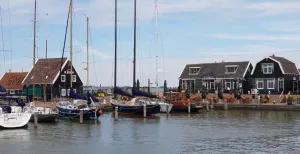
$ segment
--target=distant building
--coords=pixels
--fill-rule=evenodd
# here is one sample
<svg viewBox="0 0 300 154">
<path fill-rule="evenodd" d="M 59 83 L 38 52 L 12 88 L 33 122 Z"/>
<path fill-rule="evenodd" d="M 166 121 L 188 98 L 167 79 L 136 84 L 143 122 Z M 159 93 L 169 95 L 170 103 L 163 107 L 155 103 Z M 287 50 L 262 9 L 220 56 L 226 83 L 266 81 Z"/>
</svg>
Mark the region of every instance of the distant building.
<svg viewBox="0 0 300 154">
<path fill-rule="evenodd" d="M 288 60 L 282 57 L 277 57 L 274 55 L 267 57 L 258 62 L 254 68 L 252 73 L 252 77 L 254 81 L 255 88 L 257 88 L 260 94 L 266 94 L 270 91 L 273 94 L 279 93 L 277 94 L 284 93 L 292 92 L 296 93 L 298 90 L 298 83 L 299 79 L 297 79 L 299 75 L 298 69 L 297 68 L 294 62 Z"/>
<path fill-rule="evenodd" d="M 213 92 L 218 88 L 223 88 L 225 93 L 231 90 L 242 89 L 243 93 L 247 93 L 251 88 L 249 81 L 252 69 L 252 64 L 248 61 L 244 61 L 242 62 L 223 62 L 207 63 L 191 64 L 187 64 L 184 68 L 179 78 L 182 80 L 182 89 L 186 89 L 188 84 L 193 88 L 195 92 L 203 88 L 207 89 L 211 92 Z"/>
<path fill-rule="evenodd" d="M 52 99 L 56 97 L 66 97 L 69 95 L 70 89 L 73 89 L 75 93 L 83 94 L 83 87 L 82 89 L 83 84 L 73 65 L 72 67 L 73 71 L 72 75 L 73 79 L 72 84 L 72 88 L 70 87 L 71 83 L 70 74 L 71 74 L 70 70 L 71 66 L 70 65 L 70 61 L 66 58 L 60 59 L 62 58 L 48 58 L 46 59 L 40 59 L 36 62 L 34 66 L 30 71 L 25 78 L 22 83 L 27 92 L 27 95 L 32 95 L 32 85 L 35 84 L 35 95 L 38 97 L 43 98 L 43 87 L 46 83 L 46 94 L 47 100 Z M 61 74 L 59 73 L 61 69 Z"/>
<path fill-rule="evenodd" d="M 1 86 L 6 89 L 7 93 L 10 94 L 14 95 L 15 94 L 22 94 L 23 90 L 23 87 L 22 82 L 26 76 L 27 74 L 27 72 L 6 72 L 2 77 L 0 83 Z"/>
</svg>

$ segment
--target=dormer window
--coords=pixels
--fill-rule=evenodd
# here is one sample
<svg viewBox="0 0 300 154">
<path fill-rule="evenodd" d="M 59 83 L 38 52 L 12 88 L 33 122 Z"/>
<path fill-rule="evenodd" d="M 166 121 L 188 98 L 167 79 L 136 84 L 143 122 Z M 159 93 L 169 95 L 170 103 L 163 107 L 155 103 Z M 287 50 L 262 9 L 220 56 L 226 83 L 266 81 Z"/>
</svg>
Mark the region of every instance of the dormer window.
<svg viewBox="0 0 300 154">
<path fill-rule="evenodd" d="M 229 65 L 225 66 L 226 68 L 226 72 L 224 73 L 229 74 L 235 74 L 238 68 L 238 66 L 236 65 Z"/>
<path fill-rule="evenodd" d="M 272 74 L 274 70 L 274 64 L 272 63 L 264 63 L 263 62 L 262 67 L 263 74 Z"/>
<path fill-rule="evenodd" d="M 189 67 L 189 75 L 197 75 L 200 71 L 201 67 Z"/>
</svg>

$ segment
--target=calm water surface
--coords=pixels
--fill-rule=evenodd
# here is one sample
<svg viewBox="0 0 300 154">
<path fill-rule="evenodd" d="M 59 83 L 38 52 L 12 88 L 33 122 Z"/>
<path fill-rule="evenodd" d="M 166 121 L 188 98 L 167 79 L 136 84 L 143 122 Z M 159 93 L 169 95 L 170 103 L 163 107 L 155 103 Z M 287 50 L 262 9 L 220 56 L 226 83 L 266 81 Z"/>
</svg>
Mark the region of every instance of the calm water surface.
<svg viewBox="0 0 300 154">
<path fill-rule="evenodd" d="M 154 118 L 145 119 L 141 118 L 127 117 L 119 115 L 119 121 L 115 122 L 111 113 L 107 113 L 101 116 L 97 123 L 95 120 L 87 121 L 83 124 L 79 124 L 78 121 L 61 120 L 58 124 L 44 124 L 40 123 L 36 131 L 31 122 L 27 129 L 11 130 L 0 130 L 0 154 L 6 154 L 10 153 L 15 154 L 21 153 L 40 154 L 61 153 L 66 154 L 70 153 L 81 154 L 87 153 L 118 154 L 183 154 L 216 153 L 290 153 L 300 149 L 300 112 L 286 111 L 231 111 L 220 111 L 204 112 L 197 114 L 173 114 L 167 118 L 165 114 L 161 114 Z"/>
</svg>

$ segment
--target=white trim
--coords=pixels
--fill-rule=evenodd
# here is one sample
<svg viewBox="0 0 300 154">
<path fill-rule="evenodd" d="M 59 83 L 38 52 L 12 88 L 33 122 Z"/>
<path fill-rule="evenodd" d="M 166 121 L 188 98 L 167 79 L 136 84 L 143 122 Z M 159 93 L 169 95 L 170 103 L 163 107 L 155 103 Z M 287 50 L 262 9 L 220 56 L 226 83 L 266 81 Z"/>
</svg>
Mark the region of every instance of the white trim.
<svg viewBox="0 0 300 154">
<path fill-rule="evenodd" d="M 275 68 L 274 63 L 261 63 L 261 66 L 263 74 L 273 74 L 275 69 L 274 70 L 274 66 Z M 269 72 L 269 68 L 271 67 L 271 72 Z M 265 72 L 264 70 L 266 67 L 267 71 Z"/>
<path fill-rule="evenodd" d="M 267 79 L 267 89 L 275 89 L 275 79 Z M 273 88 L 269 88 L 269 84 L 268 86 L 269 81 L 272 81 L 273 83 Z"/>
<path fill-rule="evenodd" d="M 56 76 L 52 82 L 53 85 L 59 76 L 60 72 L 60 71 L 61 70 L 59 70 Z M 65 62 L 63 65 L 60 69 L 63 71 L 63 69 L 67 64 L 69 60 L 67 58 Z"/>
<path fill-rule="evenodd" d="M 34 66 L 32 66 L 30 70 L 27 74 L 23 80 L 21 84 L 24 85 L 24 82 L 32 70 Z"/>
<path fill-rule="evenodd" d="M 1 77 L 0 82 L 6 73 L 5 71 L 4 73 Z"/>
<path fill-rule="evenodd" d="M 75 74 L 76 75 L 72 75 L 72 80 L 74 81 L 71 81 L 76 83 L 77 81 L 77 75 Z"/>
<path fill-rule="evenodd" d="M 244 78 L 247 72 L 247 71 L 249 68 L 251 64 L 250 60 L 249 62 L 244 73 L 243 74 L 243 78 Z M 250 76 L 252 74 L 250 71 Z"/>
<path fill-rule="evenodd" d="M 268 58 L 278 63 L 283 74 L 285 74 L 285 73 L 280 62 L 276 60 L 270 56 Z M 274 65 L 274 67 L 275 67 L 275 66 Z M 274 70 L 275 70 L 275 69 L 274 68 Z"/>
<path fill-rule="evenodd" d="M 183 72 L 187 66 L 187 63 L 182 70 L 181 74 L 180 75 L 179 77 L 180 79 Z"/>
<path fill-rule="evenodd" d="M 225 81 L 225 87 L 227 91 L 228 86 L 227 88 L 227 83 L 230 83 L 230 86 L 229 87 L 231 91 L 232 87 L 231 83 L 232 81 L 227 82 L 229 81 Z"/>
<path fill-rule="evenodd" d="M 281 89 L 279 89 L 280 87 L 279 84 L 280 86 L 279 81 L 283 81 L 283 92 L 284 90 L 284 78 L 278 78 L 278 92 L 281 92 L 279 90 Z"/>
<path fill-rule="evenodd" d="M 264 89 L 264 80 L 256 80 L 256 88 L 259 89 Z M 258 88 L 258 82 L 262 82 L 262 88 Z"/>
</svg>

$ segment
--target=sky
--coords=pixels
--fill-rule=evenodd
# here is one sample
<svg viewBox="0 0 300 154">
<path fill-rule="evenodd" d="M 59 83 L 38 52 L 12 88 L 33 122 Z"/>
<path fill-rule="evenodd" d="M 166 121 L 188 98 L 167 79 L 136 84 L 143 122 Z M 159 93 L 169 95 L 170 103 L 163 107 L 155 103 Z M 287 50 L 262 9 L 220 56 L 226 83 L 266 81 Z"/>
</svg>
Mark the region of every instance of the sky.
<svg viewBox="0 0 300 154">
<path fill-rule="evenodd" d="M 140 81 L 142 86 L 146 86 L 149 78 L 153 84 L 156 78 L 156 51 L 158 55 L 158 69 L 157 67 L 159 85 L 163 86 L 163 81 L 167 80 L 168 86 L 174 87 L 178 85 L 178 78 L 185 64 L 227 61 L 251 61 L 254 65 L 263 58 L 271 55 L 282 56 L 296 63 L 297 67 L 300 67 L 300 43 L 300 0 L 294 0 L 171 0 L 157 0 L 158 8 L 158 20 L 157 24 L 158 40 L 156 44 L 155 0 L 137 0 L 137 68 L 136 76 Z M 86 47 L 86 15 L 90 20 L 89 60 L 90 68 L 90 76 L 89 80 L 91 85 L 113 86 L 114 60 L 114 0 L 73 0 L 73 63 L 82 80 L 86 84 Z M 0 74 L 10 70 L 14 72 L 29 71 L 32 66 L 33 48 L 33 38 L 34 0 L 0 0 L 1 9 Z M 48 57 L 61 57 L 63 48 L 65 31 L 68 12 L 69 0 L 37 0 L 37 58 L 45 58 L 45 43 L 48 39 Z M 133 14 L 133 0 L 118 0 L 118 27 L 117 86 L 131 86 L 133 77 Z M 70 36 L 68 31 L 64 56 L 69 58 L 70 44 Z"/>
</svg>

